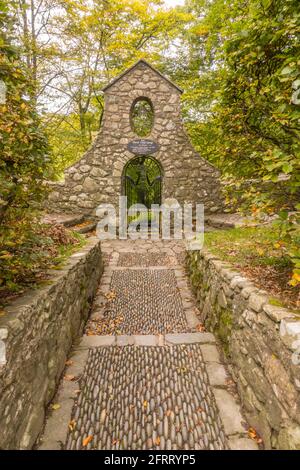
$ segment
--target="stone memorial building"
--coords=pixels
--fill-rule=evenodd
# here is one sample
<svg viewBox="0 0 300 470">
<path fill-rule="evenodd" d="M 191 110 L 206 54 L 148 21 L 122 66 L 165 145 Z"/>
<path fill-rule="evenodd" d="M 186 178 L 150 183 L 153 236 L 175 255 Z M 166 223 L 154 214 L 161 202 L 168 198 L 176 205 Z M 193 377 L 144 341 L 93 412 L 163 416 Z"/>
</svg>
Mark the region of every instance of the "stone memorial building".
<svg viewBox="0 0 300 470">
<path fill-rule="evenodd" d="M 152 203 L 161 203 L 170 198 L 174 198 L 180 203 L 187 202 L 204 203 L 206 213 L 221 211 L 222 205 L 218 171 L 194 150 L 185 131 L 181 116 L 181 96 L 182 90 L 144 60 L 140 60 L 104 88 L 104 113 L 100 131 L 91 147 L 78 162 L 66 170 L 64 182 L 54 184 L 49 199 L 50 208 L 54 211 L 76 212 L 94 215 L 97 207 L 100 203 L 118 204 L 119 195 L 127 195 L 129 203 L 141 202 L 148 206 Z"/>
</svg>

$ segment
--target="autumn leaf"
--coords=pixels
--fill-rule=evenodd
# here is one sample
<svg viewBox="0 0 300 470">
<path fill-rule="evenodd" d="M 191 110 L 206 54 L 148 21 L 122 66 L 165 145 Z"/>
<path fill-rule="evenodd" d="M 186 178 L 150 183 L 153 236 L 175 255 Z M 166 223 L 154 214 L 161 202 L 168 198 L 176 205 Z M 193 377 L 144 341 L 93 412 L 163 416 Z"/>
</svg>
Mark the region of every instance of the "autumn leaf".
<svg viewBox="0 0 300 470">
<path fill-rule="evenodd" d="M 199 332 L 203 332 L 205 331 L 205 327 L 202 323 L 198 323 L 200 324 L 196 325 L 195 329 L 197 329 L 195 330 Z"/>
<path fill-rule="evenodd" d="M 154 440 L 155 445 L 159 446 L 160 444 L 160 437 L 158 436 L 155 440 L 155 442 Z"/>
<path fill-rule="evenodd" d="M 73 361 L 71 360 L 67 360 L 65 363 L 66 366 L 69 366 L 73 364 Z"/>
<path fill-rule="evenodd" d="M 51 404 L 51 409 L 53 410 L 57 410 L 61 408 L 61 405 L 59 404 Z"/>
<path fill-rule="evenodd" d="M 116 293 L 113 291 L 111 291 L 107 293 L 106 292 L 105 296 L 109 301 L 115 299 L 116 297 Z"/>
<path fill-rule="evenodd" d="M 96 334 L 95 332 L 89 330 L 89 331 L 86 332 L 87 337 L 88 336 L 92 336 Z"/>
<path fill-rule="evenodd" d="M 147 407 L 148 403 L 148 401 L 146 400 L 144 400 L 143 405 L 145 408 Z"/>
<path fill-rule="evenodd" d="M 74 430 L 76 426 L 76 422 L 75 420 L 71 420 L 69 423 L 68 428 L 69 426 L 70 431 L 73 431 Z"/>
<path fill-rule="evenodd" d="M 83 441 L 83 447 L 85 447 L 92 441 L 93 437 L 93 436 L 90 435 L 86 437 Z"/>
<path fill-rule="evenodd" d="M 293 286 L 291 287 L 296 287 L 300 282 L 300 274 L 298 272 L 294 272 L 292 276 L 292 278 L 289 282 L 289 285 Z"/>
<path fill-rule="evenodd" d="M 251 439 L 255 440 L 258 444 L 261 443 L 262 443 L 262 439 L 259 436 L 254 428 L 250 427 L 248 430 L 248 434 Z"/>
<path fill-rule="evenodd" d="M 68 374 L 63 377 L 65 379 L 63 380 L 70 381 L 74 381 L 75 377 L 74 375 L 70 375 Z"/>
</svg>

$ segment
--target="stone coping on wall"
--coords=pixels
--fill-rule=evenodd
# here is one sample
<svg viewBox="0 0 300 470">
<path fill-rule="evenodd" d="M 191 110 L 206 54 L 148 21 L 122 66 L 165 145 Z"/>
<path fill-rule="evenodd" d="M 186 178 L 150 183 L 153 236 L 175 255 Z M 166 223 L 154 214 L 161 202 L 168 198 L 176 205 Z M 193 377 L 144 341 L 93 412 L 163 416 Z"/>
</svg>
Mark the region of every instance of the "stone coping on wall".
<svg viewBox="0 0 300 470">
<path fill-rule="evenodd" d="M 32 447 L 43 426 L 46 408 L 53 397 L 60 377 L 65 367 L 65 362 L 73 342 L 81 335 L 90 310 L 91 304 L 103 270 L 100 241 L 96 238 L 89 238 L 85 246 L 71 256 L 61 269 L 49 271 L 51 278 L 39 288 L 30 291 L 5 308 L 5 314 L 0 320 L 0 449 L 28 449 Z"/>
<path fill-rule="evenodd" d="M 231 265 L 219 259 L 205 248 L 200 251 L 187 251 L 187 262 L 191 283 L 198 302 L 202 321 L 208 330 L 217 334 L 223 345 L 224 355 L 236 383 L 248 421 L 263 437 L 265 448 L 290 449 L 300 449 L 300 315 L 288 309 L 271 305 L 268 293 L 258 288 Z"/>
</svg>

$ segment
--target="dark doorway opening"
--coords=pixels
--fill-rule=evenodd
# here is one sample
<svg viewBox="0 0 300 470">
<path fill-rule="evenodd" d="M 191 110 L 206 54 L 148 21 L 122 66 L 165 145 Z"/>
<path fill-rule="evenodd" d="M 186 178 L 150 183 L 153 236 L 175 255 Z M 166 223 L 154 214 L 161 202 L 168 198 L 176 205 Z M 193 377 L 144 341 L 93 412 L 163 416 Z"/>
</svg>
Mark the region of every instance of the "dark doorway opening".
<svg viewBox="0 0 300 470">
<path fill-rule="evenodd" d="M 163 174 L 161 166 L 157 160 L 150 156 L 144 156 L 140 155 L 133 158 L 125 165 L 122 177 L 123 195 L 127 196 L 127 210 L 134 204 L 143 204 L 147 209 L 146 213 L 139 213 L 135 215 L 128 216 L 128 224 L 133 220 L 140 223 L 143 223 L 154 231 L 159 231 L 160 222 L 160 215 L 156 212 L 151 210 L 151 205 L 156 204 L 161 205 L 162 185 Z"/>
<path fill-rule="evenodd" d="M 127 196 L 127 208 L 131 207 L 134 204 L 140 203 L 146 206 L 148 210 L 150 209 L 152 204 L 161 204 L 162 182 L 162 170 L 161 166 L 156 159 L 150 156 L 137 156 L 132 159 L 125 165 L 123 173 L 123 194 Z"/>
</svg>

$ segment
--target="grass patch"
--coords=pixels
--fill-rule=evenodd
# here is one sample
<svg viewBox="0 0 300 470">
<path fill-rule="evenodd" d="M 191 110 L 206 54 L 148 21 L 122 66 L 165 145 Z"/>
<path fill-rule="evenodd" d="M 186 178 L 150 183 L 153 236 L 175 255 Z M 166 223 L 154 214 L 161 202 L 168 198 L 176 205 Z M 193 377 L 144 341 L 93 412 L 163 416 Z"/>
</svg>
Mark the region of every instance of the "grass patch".
<svg viewBox="0 0 300 470">
<path fill-rule="evenodd" d="M 289 285 L 292 274 L 293 266 L 284 246 L 278 242 L 280 238 L 278 232 L 274 226 L 265 226 L 263 227 L 249 227 L 237 228 L 206 233 L 205 236 L 204 246 L 221 259 L 230 263 L 241 271 L 254 282 L 257 287 L 267 290 L 270 294 L 271 298 L 271 304 L 279 306 L 285 306 L 295 309 L 300 309 L 300 291 L 299 286 L 293 287 Z"/>
</svg>

